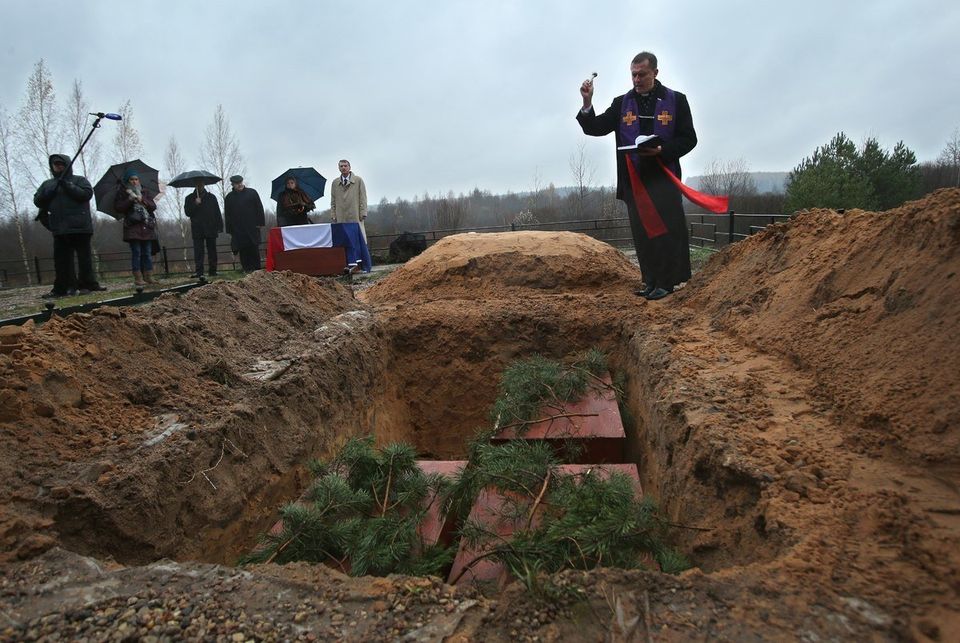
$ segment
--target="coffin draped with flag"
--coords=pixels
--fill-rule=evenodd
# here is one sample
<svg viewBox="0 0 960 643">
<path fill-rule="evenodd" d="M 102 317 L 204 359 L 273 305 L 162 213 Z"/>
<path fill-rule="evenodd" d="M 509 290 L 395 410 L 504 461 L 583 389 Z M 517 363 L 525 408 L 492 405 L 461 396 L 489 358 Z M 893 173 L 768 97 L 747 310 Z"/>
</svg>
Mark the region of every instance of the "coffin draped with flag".
<svg viewBox="0 0 960 643">
<path fill-rule="evenodd" d="M 372 259 L 358 223 L 353 222 L 339 223 L 314 224 L 271 228 L 268 234 L 266 265 L 268 271 L 274 271 L 277 253 L 293 250 L 313 248 L 338 247 L 344 248 L 348 265 L 358 265 L 365 272 L 371 272 Z"/>
</svg>

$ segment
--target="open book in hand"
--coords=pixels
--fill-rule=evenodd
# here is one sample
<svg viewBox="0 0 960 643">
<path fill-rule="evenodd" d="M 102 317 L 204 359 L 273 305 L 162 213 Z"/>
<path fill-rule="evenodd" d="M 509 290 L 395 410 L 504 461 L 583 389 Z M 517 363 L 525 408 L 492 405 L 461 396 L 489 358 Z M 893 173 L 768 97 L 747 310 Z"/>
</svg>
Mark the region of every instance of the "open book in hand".
<svg viewBox="0 0 960 643">
<path fill-rule="evenodd" d="M 619 151 L 627 151 L 648 148 L 656 148 L 662 144 L 662 140 L 658 135 L 652 134 L 654 135 L 641 135 L 637 137 L 634 145 L 620 146 L 616 149 Z"/>
</svg>

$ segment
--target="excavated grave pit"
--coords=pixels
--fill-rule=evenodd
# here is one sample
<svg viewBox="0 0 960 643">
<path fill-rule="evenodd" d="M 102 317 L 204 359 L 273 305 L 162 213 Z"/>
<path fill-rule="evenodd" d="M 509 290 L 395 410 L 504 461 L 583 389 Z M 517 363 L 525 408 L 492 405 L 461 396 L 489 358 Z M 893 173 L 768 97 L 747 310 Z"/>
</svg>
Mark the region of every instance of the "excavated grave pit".
<svg viewBox="0 0 960 643">
<path fill-rule="evenodd" d="M 402 322 L 392 310 L 336 317 L 323 327 L 325 334 L 334 325 L 344 332 L 328 337 L 338 352 L 350 352 L 349 337 L 362 337 L 361 344 L 377 337 L 378 358 L 340 376 L 368 382 L 367 403 L 350 407 L 352 412 L 337 413 L 335 423 L 321 423 L 307 429 L 309 433 L 334 434 L 334 439 L 318 451 L 305 452 L 287 474 L 266 485 L 241 510 L 231 548 L 224 548 L 224 537 L 234 526 L 208 531 L 209 542 L 202 547 L 201 559 L 229 564 L 254 547 L 257 535 L 272 526 L 278 505 L 298 499 L 308 481 L 304 465 L 309 458 L 327 456 L 348 437 L 372 433 L 379 444 L 400 441 L 411 443 L 425 460 L 458 460 L 466 457 L 466 447 L 479 427 L 489 426 L 489 410 L 495 398 L 500 374 L 510 362 L 536 354 L 560 360 L 596 346 L 612 357 L 615 372 L 626 380 L 628 397 L 623 410 L 626 440 L 606 438 L 592 441 L 607 443 L 587 449 L 586 460 L 636 464 L 645 489 L 678 524 L 700 525 L 705 516 L 723 516 L 725 530 L 736 531 L 740 549 L 716 551 L 714 545 L 699 546 L 688 532 L 679 531 L 678 536 L 698 565 L 709 568 L 758 560 L 755 506 L 760 497 L 757 484 L 715 475 L 709 461 L 698 459 L 691 468 L 673 467 L 674 453 L 686 447 L 669 436 L 689 440 L 689 431 L 682 428 L 677 417 L 664 416 L 650 403 L 644 382 L 656 374 L 641 371 L 620 358 L 629 350 L 629 340 L 602 332 L 607 337 L 598 344 L 597 327 L 554 315 L 534 316 L 516 309 L 517 316 L 507 322 L 511 332 L 503 333 L 502 304 L 498 304 L 496 317 L 481 309 L 450 316 L 445 305 L 428 305 L 421 312 L 404 306 Z M 277 440 L 289 426 L 277 426 Z M 449 341 L 455 336 L 468 341 Z M 592 429 L 603 433 L 602 425 Z"/>
<path fill-rule="evenodd" d="M 705 570 L 756 561 L 774 554 L 762 537 L 762 517 L 757 508 L 761 486 L 755 478 L 733 474 L 719 460 L 716 447 L 697 443 L 682 416 L 655 403 L 664 393 L 655 387 L 670 364 L 662 360 L 661 345 L 639 346 L 623 317 L 638 312 L 630 294 L 636 270 L 610 248 L 576 237 L 572 251 L 590 254 L 590 262 L 573 261 L 559 253 L 553 259 L 513 252 L 508 258 L 514 272 L 499 272 L 501 284 L 479 288 L 477 282 L 498 261 L 479 249 L 475 258 L 457 257 L 439 282 L 448 284 L 445 291 L 407 284 L 418 296 L 396 291 L 398 282 L 438 278 L 415 262 L 366 293 L 363 301 L 341 301 L 331 309 L 325 297 L 316 308 L 280 301 L 276 311 L 292 328 L 274 352 L 200 360 L 203 374 L 231 391 L 229 404 L 217 399 L 215 412 L 191 420 L 189 412 L 157 414 L 135 450 L 135 459 L 122 472 L 99 465 L 80 474 L 107 484 L 56 500 L 47 508 L 61 543 L 77 552 L 140 564 L 163 557 L 231 564 L 255 546 L 257 536 L 275 523 L 277 507 L 298 497 L 309 482 L 305 464 L 312 458 L 330 457 L 348 437 L 372 434 L 380 444 L 397 441 L 412 443 L 423 459 L 452 460 L 465 458 L 467 442 L 486 424 L 502 370 L 511 362 L 537 354 L 560 361 L 592 347 L 607 353 L 613 372 L 627 383 L 623 413 L 626 443 L 622 456 L 606 459 L 637 464 L 643 487 L 678 525 L 712 525 L 709 539 L 697 530 L 678 530 L 679 547 Z M 199 352 L 181 337 L 150 329 L 150 337 L 195 361 Z M 534 273 L 551 276 L 544 287 L 535 287 Z"/>
</svg>

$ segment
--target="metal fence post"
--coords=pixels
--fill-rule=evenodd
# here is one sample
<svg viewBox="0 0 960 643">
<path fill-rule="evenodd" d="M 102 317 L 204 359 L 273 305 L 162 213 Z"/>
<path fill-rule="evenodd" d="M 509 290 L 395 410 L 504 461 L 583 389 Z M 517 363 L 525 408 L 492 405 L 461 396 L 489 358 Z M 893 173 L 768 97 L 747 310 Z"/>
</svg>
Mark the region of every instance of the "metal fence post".
<svg viewBox="0 0 960 643">
<path fill-rule="evenodd" d="M 728 245 L 733 245 L 735 238 L 735 213 L 733 210 L 729 210 L 728 215 L 728 223 L 729 227 L 728 238 Z"/>
<path fill-rule="evenodd" d="M 36 255 L 34 256 L 35 270 L 38 284 L 42 284 L 42 278 L 39 261 L 39 259 Z"/>
<path fill-rule="evenodd" d="M 168 278 L 170 275 L 168 256 L 167 247 L 162 245 L 161 249 L 162 257 L 164 268 L 164 275 Z"/>
</svg>

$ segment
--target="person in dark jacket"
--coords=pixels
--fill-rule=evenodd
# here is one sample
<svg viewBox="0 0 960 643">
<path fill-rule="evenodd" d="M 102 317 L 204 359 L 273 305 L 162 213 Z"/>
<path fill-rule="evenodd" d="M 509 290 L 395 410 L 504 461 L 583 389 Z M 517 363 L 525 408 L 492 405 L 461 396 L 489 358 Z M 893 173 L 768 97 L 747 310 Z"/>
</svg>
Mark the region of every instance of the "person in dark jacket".
<svg viewBox="0 0 960 643">
<path fill-rule="evenodd" d="M 209 262 L 209 275 L 216 276 L 218 261 L 216 243 L 218 234 L 223 231 L 224 226 L 219 204 L 215 196 L 206 190 L 203 182 L 197 182 L 195 192 L 190 194 L 185 198 L 184 207 L 185 212 L 191 221 L 191 231 L 194 253 L 195 271 L 190 277 L 199 278 L 204 276 L 204 259 L 205 249 Z"/>
<path fill-rule="evenodd" d="M 309 224 L 313 223 L 306 214 L 315 209 L 315 203 L 303 190 L 298 187 L 296 177 L 287 177 L 285 187 L 278 198 L 277 221 L 278 227 Z"/>
<path fill-rule="evenodd" d="M 633 237 L 645 287 L 635 293 L 649 300 L 661 299 L 672 293 L 677 285 L 688 280 L 691 275 L 687 230 L 680 191 L 670 178 L 668 171 L 679 180 L 681 176 L 679 159 L 693 149 L 697 143 L 691 112 L 686 96 L 663 85 L 657 79 L 657 58 L 651 52 L 640 52 L 631 62 L 633 88 L 624 95 L 616 97 L 604 113 L 597 116 L 592 105 L 594 89 L 592 79 L 583 82 L 580 89 L 584 105 L 576 117 L 584 133 L 593 136 L 603 136 L 615 131 L 617 147 L 633 145 L 641 136 L 656 135 L 661 143 L 617 154 L 617 198 L 626 203 Z"/>
<path fill-rule="evenodd" d="M 157 282 L 152 278 L 152 250 L 154 242 L 158 239 L 156 225 L 155 211 L 157 206 L 154 200 L 155 196 L 148 190 L 140 185 L 140 180 L 136 171 L 131 168 L 126 171 L 115 197 L 114 207 L 119 213 L 124 214 L 123 225 L 123 240 L 128 243 L 131 249 L 131 267 L 135 286 L 140 287 Z"/>
<path fill-rule="evenodd" d="M 34 196 L 34 203 L 41 210 L 37 218 L 53 234 L 55 278 L 52 290 L 44 295 L 45 298 L 60 297 L 74 294 L 79 290 L 83 294 L 107 289 L 99 285 L 93 267 L 91 243 L 93 223 L 89 202 L 93 195 L 93 188 L 86 178 L 72 173 L 70 157 L 62 154 L 54 154 L 49 157 L 49 165 L 52 177 L 41 184 Z M 76 258 L 78 271 L 74 270 L 74 254 Z"/>
<path fill-rule="evenodd" d="M 233 190 L 226 195 L 224 203 L 225 227 L 227 233 L 231 235 L 231 249 L 238 255 L 244 272 L 251 272 L 260 269 L 260 243 L 261 235 L 259 227 L 265 226 L 264 208 L 261 199 L 255 190 L 244 185 L 242 176 L 236 174 L 230 178 Z"/>
</svg>

